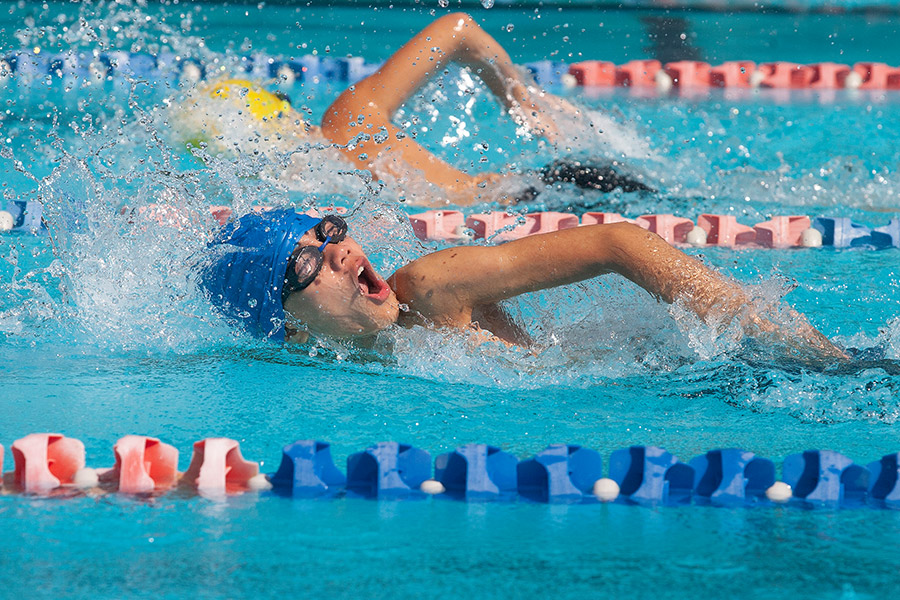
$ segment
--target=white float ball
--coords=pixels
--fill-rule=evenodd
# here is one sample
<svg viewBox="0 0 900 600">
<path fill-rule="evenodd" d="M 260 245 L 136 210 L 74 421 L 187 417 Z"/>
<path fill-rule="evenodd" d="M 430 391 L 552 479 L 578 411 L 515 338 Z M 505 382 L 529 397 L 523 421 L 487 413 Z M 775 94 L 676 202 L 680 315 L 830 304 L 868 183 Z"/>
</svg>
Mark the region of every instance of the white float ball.
<svg viewBox="0 0 900 600">
<path fill-rule="evenodd" d="M 296 80 L 296 76 L 294 72 L 291 68 L 286 65 L 282 65 L 277 71 L 277 75 L 280 83 L 286 86 L 293 86 Z"/>
<path fill-rule="evenodd" d="M 863 77 L 859 73 L 855 71 L 851 71 L 847 76 L 844 83 L 846 89 L 858 89 L 862 85 L 863 81 Z"/>
<path fill-rule="evenodd" d="M 81 468 L 74 473 L 72 480 L 74 486 L 81 489 L 89 489 L 95 487 L 99 484 L 99 479 L 97 471 L 92 468 Z"/>
<path fill-rule="evenodd" d="M 560 78 L 560 82 L 562 86 L 568 89 L 574 88 L 578 86 L 577 78 L 573 75 L 569 73 L 565 73 Z"/>
<path fill-rule="evenodd" d="M 271 483 L 265 475 L 261 473 L 250 478 L 247 482 L 248 488 L 252 490 L 263 491 L 271 489 L 273 487 Z"/>
<path fill-rule="evenodd" d="M 660 70 L 656 72 L 655 77 L 654 77 L 657 88 L 660 93 L 666 93 L 670 91 L 673 86 L 673 80 L 664 70 Z"/>
<path fill-rule="evenodd" d="M 425 493 L 430 495 L 434 495 L 441 494 L 445 492 L 445 486 L 439 481 L 431 479 L 422 482 L 420 487 L 421 491 Z"/>
<path fill-rule="evenodd" d="M 686 242 L 693 246 L 702 246 L 707 244 L 708 233 L 704 229 L 696 225 L 686 236 Z"/>
<path fill-rule="evenodd" d="M 13 218 L 12 214 L 6 211 L 0 210 L 0 231 L 9 231 L 14 227 L 15 223 L 14 216 Z"/>
<path fill-rule="evenodd" d="M 792 491 L 791 486 L 782 481 L 778 481 L 766 490 L 766 497 L 773 502 L 778 503 L 786 503 L 792 496 Z"/>
<path fill-rule="evenodd" d="M 202 78 L 202 71 L 196 64 L 188 63 L 183 66 L 181 77 L 184 80 L 191 83 L 199 82 Z"/>
<path fill-rule="evenodd" d="M 821 232 L 813 228 L 808 228 L 801 233 L 801 245 L 805 247 L 821 247 L 823 242 Z"/>
<path fill-rule="evenodd" d="M 765 74 L 758 70 L 751 72 L 749 79 L 749 85 L 754 88 L 758 88 L 762 82 L 765 78 Z"/>
<path fill-rule="evenodd" d="M 603 502 L 610 502 L 616 499 L 620 492 L 620 488 L 616 481 L 609 478 L 601 478 L 596 481 L 593 486 L 593 493 L 597 498 Z"/>
</svg>

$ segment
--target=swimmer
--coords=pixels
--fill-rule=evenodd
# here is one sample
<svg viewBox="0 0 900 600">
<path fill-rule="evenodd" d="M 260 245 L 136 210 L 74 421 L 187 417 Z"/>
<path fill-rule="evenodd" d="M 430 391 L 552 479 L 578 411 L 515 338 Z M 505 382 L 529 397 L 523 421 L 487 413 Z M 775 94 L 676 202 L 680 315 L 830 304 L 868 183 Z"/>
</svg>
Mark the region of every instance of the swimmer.
<svg viewBox="0 0 900 600">
<path fill-rule="evenodd" d="M 795 357 L 811 361 L 846 358 L 845 354 L 798 314 L 795 327 L 789 331 L 755 313 L 745 292 L 699 261 L 674 248 L 657 235 L 630 223 L 593 225 L 530 236 L 496 246 L 462 246 L 443 249 L 410 262 L 385 280 L 375 271 L 361 247 L 349 236 L 346 222 L 332 214 L 321 219 L 285 208 L 247 215 L 226 225 L 209 246 L 210 256 L 201 271 L 200 282 L 215 307 L 253 334 L 279 341 L 305 342 L 310 334 L 341 338 L 364 338 L 392 326 L 423 326 L 474 331 L 510 344 L 528 347 L 531 343 L 526 331 L 505 312 L 499 303 L 522 294 L 574 283 L 609 273 L 618 273 L 665 302 L 681 301 L 706 323 L 726 325 L 736 318 L 746 334 L 774 340 L 796 350 Z"/>
<path fill-rule="evenodd" d="M 343 158 L 359 169 L 371 172 L 375 178 L 389 180 L 404 188 L 407 202 L 424 206 L 467 205 L 490 200 L 515 201 L 532 199 L 538 191 L 535 187 L 497 173 L 470 174 L 457 169 L 422 146 L 391 122 L 397 112 L 424 84 L 454 61 L 475 73 L 519 125 L 555 144 L 561 140 L 558 119 L 574 120 L 581 112 L 575 105 L 539 89 L 531 76 L 517 69 L 504 49 L 467 14 L 455 13 L 438 18 L 391 56 L 377 72 L 346 89 L 326 110 L 317 129 L 283 97 L 272 94 L 249 81 L 236 79 L 215 82 L 202 93 L 216 99 L 238 99 L 256 120 L 247 133 L 282 152 L 293 150 L 284 140 L 289 134 L 299 140 L 323 138 L 338 148 Z M 557 161 L 536 173 L 535 184 L 571 183 L 582 188 L 608 192 L 618 188 L 625 192 L 654 190 L 636 178 L 625 174 L 617 163 Z M 192 141 L 220 137 L 225 126 L 218 115 L 198 102 L 192 106 L 200 108 L 199 128 Z M 417 193 L 416 179 L 427 181 L 430 193 Z M 515 189 L 519 191 L 498 195 L 496 189 Z M 247 138 L 239 131 L 233 131 L 235 138 Z"/>
</svg>

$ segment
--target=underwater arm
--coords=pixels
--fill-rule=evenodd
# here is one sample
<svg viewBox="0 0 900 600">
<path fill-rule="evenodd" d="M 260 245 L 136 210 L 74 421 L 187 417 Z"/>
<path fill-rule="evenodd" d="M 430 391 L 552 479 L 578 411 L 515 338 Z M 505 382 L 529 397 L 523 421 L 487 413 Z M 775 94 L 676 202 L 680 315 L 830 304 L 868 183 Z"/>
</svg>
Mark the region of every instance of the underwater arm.
<svg viewBox="0 0 900 600">
<path fill-rule="evenodd" d="M 527 125 L 539 133 L 553 131 L 552 122 L 546 123 L 532 96 L 536 93 L 532 82 L 525 81 L 501 46 L 464 13 L 453 13 L 437 19 L 398 50 L 377 72 L 344 91 L 326 111 L 322 121 L 322 132 L 331 140 L 342 145 L 362 134 L 373 135 L 387 133 L 386 139 L 377 146 L 369 140 L 354 144 L 344 153 L 363 169 L 370 169 L 377 154 L 389 150 L 398 155 L 399 164 L 382 166 L 395 172 L 395 176 L 404 176 L 407 165 L 422 171 L 428 181 L 449 189 L 469 188 L 483 181 L 485 177 L 473 177 L 449 165 L 412 140 L 391 123 L 395 111 L 433 76 L 454 61 L 471 68 L 485 83 L 502 104 Z"/>
<path fill-rule="evenodd" d="M 844 358 L 844 354 L 804 319 L 797 319 L 797 325 L 789 331 L 761 316 L 754 310 L 744 290 L 698 260 L 683 253 L 655 234 L 629 223 L 580 227 L 551 233 L 530 236 L 495 247 L 465 247 L 448 249 L 422 258 L 401 270 L 412 269 L 412 281 L 423 286 L 423 294 L 432 293 L 415 304 L 416 310 L 420 305 L 436 314 L 458 312 L 460 306 L 476 306 L 504 300 L 525 293 L 573 283 L 611 272 L 619 273 L 667 303 L 681 301 L 705 322 L 712 324 L 727 323 L 737 317 L 747 335 L 772 336 L 794 347 L 798 342 L 821 357 Z"/>
</svg>

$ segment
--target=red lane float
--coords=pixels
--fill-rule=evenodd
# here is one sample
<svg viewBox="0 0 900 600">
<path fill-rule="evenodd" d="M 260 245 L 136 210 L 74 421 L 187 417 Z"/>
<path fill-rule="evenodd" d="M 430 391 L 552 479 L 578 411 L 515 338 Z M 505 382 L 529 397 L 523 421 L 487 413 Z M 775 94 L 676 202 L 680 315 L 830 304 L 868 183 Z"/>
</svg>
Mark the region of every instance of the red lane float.
<svg viewBox="0 0 900 600">
<path fill-rule="evenodd" d="M 860 62 L 853 66 L 852 73 L 858 77 L 860 82 L 856 87 L 863 90 L 877 90 L 900 89 L 900 68 L 890 66 L 884 63 L 868 62 Z M 850 73 L 847 73 L 842 82 L 845 87 L 850 87 L 849 82 Z"/>
<path fill-rule="evenodd" d="M 76 472 L 85 467 L 85 448 L 81 441 L 58 434 L 30 434 L 14 442 L 11 448 L 15 464 L 14 483 L 28 493 L 45 493 L 63 485 L 72 484 Z"/>
<path fill-rule="evenodd" d="M 841 64 L 827 62 L 810 65 L 812 72 L 812 77 L 808 87 L 812 89 L 835 89 L 844 87 L 847 75 L 852 71 L 849 66 Z"/>
<path fill-rule="evenodd" d="M 756 233 L 756 243 L 762 246 L 773 248 L 788 248 L 802 245 L 803 232 L 811 227 L 811 219 L 807 216 L 777 216 L 768 221 L 758 224 L 753 227 Z"/>
<path fill-rule="evenodd" d="M 421 240 L 459 241 L 465 237 L 461 231 L 465 227 L 466 219 L 462 212 L 450 210 L 435 210 L 409 216 L 414 233 Z"/>
<path fill-rule="evenodd" d="M 650 214 L 648 215 L 641 215 L 638 220 L 638 224 L 644 225 L 639 221 L 643 221 L 647 224 L 646 228 L 655 233 L 661 237 L 670 244 L 681 244 L 686 243 L 687 236 L 694 227 L 693 220 L 674 216 L 670 214 Z"/>
<path fill-rule="evenodd" d="M 178 458 L 178 449 L 155 438 L 136 435 L 128 435 L 118 440 L 114 446 L 114 451 L 116 459 L 115 466 L 107 472 L 100 476 L 100 481 L 114 484 L 119 492 L 131 494 L 143 494 L 174 486 L 178 478 L 177 466 Z"/>
<path fill-rule="evenodd" d="M 661 61 L 649 59 L 651 60 L 634 60 L 617 67 L 615 73 L 615 84 L 620 86 L 639 87 L 650 87 L 656 85 L 656 75 L 662 68 Z"/>
<path fill-rule="evenodd" d="M 250 480 L 259 474 L 259 463 L 245 460 L 241 454 L 238 442 L 227 438 L 208 438 L 194 443 L 191 463 L 182 476 L 181 482 L 202 492 L 215 493 L 224 493 L 242 491 L 248 488 Z"/>
<path fill-rule="evenodd" d="M 697 61 L 679 61 L 668 63 L 664 67 L 664 71 L 672 80 L 674 87 L 708 87 L 710 83 L 710 73 L 711 67 L 708 63 Z"/>
<path fill-rule="evenodd" d="M 628 219 L 617 213 L 593 212 L 588 212 L 582 215 L 581 222 L 582 225 L 602 224 L 608 224 L 622 222 L 635 222 Z M 649 227 L 648 223 L 645 221 L 637 223 L 645 228 Z"/>
<path fill-rule="evenodd" d="M 578 86 L 586 87 L 605 86 L 611 86 L 616 84 L 616 66 L 613 62 L 599 61 L 582 61 L 584 62 L 574 63 L 569 67 L 569 72 L 575 79 Z"/>
<path fill-rule="evenodd" d="M 756 64 L 752 61 L 729 61 L 711 68 L 709 74 L 709 85 L 716 87 L 741 88 L 747 88 L 751 87 L 751 77 L 756 71 Z"/>
<path fill-rule="evenodd" d="M 696 225 L 706 231 L 707 237 L 706 245 L 714 245 L 730 247 L 740 245 L 753 244 L 756 240 L 756 231 L 751 227 L 739 224 L 734 216 L 707 214 L 701 214 Z"/>
</svg>

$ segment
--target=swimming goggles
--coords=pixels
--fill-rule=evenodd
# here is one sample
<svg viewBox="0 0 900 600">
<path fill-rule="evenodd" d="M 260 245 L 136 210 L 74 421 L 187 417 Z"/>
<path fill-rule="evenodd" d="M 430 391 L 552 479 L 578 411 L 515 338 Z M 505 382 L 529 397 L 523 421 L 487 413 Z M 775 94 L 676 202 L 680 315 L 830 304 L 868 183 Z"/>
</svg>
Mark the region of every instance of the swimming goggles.
<svg viewBox="0 0 900 600">
<path fill-rule="evenodd" d="M 324 260 L 324 250 L 329 243 L 337 244 L 344 240 L 347 232 L 347 224 L 342 218 L 334 215 L 327 215 L 314 228 L 316 238 L 322 242 L 321 246 L 304 246 L 294 251 L 289 259 L 286 269 L 282 294 L 282 302 L 284 303 L 291 293 L 305 289 L 315 280 L 321 270 Z"/>
</svg>

